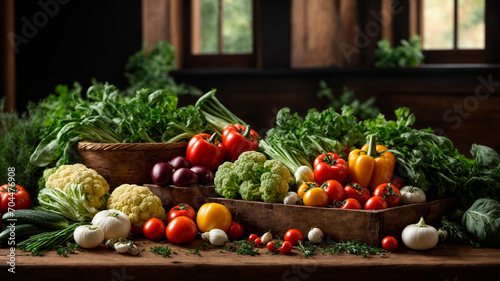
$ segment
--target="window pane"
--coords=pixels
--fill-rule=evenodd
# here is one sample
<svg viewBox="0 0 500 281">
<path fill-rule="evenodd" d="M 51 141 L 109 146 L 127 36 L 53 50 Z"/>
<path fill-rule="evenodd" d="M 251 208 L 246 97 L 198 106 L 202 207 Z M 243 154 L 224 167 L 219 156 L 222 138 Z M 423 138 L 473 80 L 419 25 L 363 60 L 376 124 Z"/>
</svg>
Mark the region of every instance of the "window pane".
<svg viewBox="0 0 500 281">
<path fill-rule="evenodd" d="M 454 31 L 453 32 L 454 18 L 454 0 L 422 0 L 423 4 L 423 49 L 453 49 Z"/>
<path fill-rule="evenodd" d="M 223 24 L 222 22 L 223 30 L 223 53 L 251 53 L 252 51 L 253 40 L 252 31 L 252 0 L 223 0 Z"/>
<path fill-rule="evenodd" d="M 214 53 L 218 53 L 218 19 L 219 15 L 218 0 L 201 0 L 201 19 L 200 23 L 201 35 L 201 53 L 205 54 Z"/>
<path fill-rule="evenodd" d="M 458 49 L 485 49 L 485 0 L 459 0 L 458 3 Z"/>
</svg>

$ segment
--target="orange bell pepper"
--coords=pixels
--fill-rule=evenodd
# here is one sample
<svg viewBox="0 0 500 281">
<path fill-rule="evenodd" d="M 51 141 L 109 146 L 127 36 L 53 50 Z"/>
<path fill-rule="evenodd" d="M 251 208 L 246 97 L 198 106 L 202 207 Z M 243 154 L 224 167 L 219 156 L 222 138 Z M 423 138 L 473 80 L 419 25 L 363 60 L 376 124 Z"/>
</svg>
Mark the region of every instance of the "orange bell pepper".
<svg viewBox="0 0 500 281">
<path fill-rule="evenodd" d="M 395 158 L 392 152 L 390 152 L 388 148 L 382 145 L 376 145 L 376 136 L 371 135 L 368 143 L 364 145 L 361 149 L 355 149 L 349 153 L 348 159 L 349 169 L 349 181 L 357 183 L 364 187 L 368 187 L 372 191 L 380 184 L 390 182 L 394 171 L 395 162 Z"/>
</svg>

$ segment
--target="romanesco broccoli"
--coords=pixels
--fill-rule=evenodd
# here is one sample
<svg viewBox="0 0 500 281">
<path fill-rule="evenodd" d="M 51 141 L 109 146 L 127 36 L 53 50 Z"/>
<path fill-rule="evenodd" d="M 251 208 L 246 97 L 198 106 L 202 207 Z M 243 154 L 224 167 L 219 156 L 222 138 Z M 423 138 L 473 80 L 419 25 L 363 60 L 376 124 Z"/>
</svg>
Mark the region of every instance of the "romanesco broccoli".
<svg viewBox="0 0 500 281">
<path fill-rule="evenodd" d="M 121 211 L 128 215 L 133 226 L 142 229 L 142 227 L 147 220 L 154 217 L 161 219 L 165 216 L 165 210 L 159 197 L 151 192 L 149 188 L 143 186 L 123 184 L 113 190 L 108 200 L 107 208 Z"/>
</svg>

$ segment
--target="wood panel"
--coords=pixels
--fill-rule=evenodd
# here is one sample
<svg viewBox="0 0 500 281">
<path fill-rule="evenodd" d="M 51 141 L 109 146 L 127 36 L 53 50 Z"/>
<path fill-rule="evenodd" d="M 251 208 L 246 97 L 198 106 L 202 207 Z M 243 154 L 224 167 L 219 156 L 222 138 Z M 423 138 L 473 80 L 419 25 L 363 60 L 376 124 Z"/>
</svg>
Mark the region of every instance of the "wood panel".
<svg viewBox="0 0 500 281">
<path fill-rule="evenodd" d="M 0 97 L 6 97 L 5 110 L 8 111 L 13 111 L 15 108 L 16 75 L 15 50 L 14 46 L 15 42 L 14 13 L 14 0 L 0 0 L 0 26 L 1 30 L 0 43 L 0 56 L 2 63 L 0 71 Z"/>
</svg>

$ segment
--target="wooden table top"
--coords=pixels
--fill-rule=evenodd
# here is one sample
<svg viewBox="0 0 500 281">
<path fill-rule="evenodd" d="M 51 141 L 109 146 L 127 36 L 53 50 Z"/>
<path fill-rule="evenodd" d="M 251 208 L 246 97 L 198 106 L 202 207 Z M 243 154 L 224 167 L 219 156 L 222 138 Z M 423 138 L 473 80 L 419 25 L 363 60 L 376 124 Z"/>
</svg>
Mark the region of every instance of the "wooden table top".
<svg viewBox="0 0 500 281">
<path fill-rule="evenodd" d="M 204 243 L 198 239 L 187 245 L 166 244 L 177 253 L 165 258 L 150 252 L 150 247 L 162 244 L 143 239 L 135 239 L 135 243 L 141 249 L 145 249 L 139 257 L 126 254 L 120 254 L 103 246 L 89 250 L 85 250 L 65 257 L 57 255 L 55 251 L 50 251 L 40 257 L 34 257 L 25 252 L 15 250 L 15 274 L 8 272 L 10 249 L 0 249 L 0 279 L 5 281 L 4 276 L 14 280 L 141 280 L 148 278 L 164 280 L 320 280 L 326 279 L 345 280 L 460 280 L 480 280 L 489 277 L 497 279 L 500 274 L 500 248 L 477 248 L 452 244 L 441 244 L 428 251 L 414 251 L 400 245 L 398 250 L 383 257 L 377 255 L 367 257 L 345 254 L 335 255 L 319 253 L 311 258 L 305 258 L 295 249 L 288 255 L 279 254 L 275 255 L 267 254 L 265 247 L 259 248 L 260 256 L 239 255 L 233 252 L 220 252 L 220 247 L 201 251 L 201 256 L 186 254 L 189 249 L 196 249 Z"/>
</svg>

